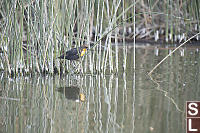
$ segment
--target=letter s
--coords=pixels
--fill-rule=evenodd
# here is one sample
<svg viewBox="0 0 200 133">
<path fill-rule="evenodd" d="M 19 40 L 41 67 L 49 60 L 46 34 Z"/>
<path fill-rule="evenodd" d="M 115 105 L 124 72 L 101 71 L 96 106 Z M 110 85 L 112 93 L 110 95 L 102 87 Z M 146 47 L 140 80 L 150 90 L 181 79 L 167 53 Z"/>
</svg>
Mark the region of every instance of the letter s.
<svg viewBox="0 0 200 133">
<path fill-rule="evenodd" d="M 198 110 L 197 107 L 198 107 L 197 103 L 189 103 L 188 107 L 189 107 L 189 111 L 188 111 L 189 115 L 194 116 L 198 114 Z M 191 112 L 191 110 L 195 112 Z M 194 107 L 194 106 L 196 106 Z M 195 108 L 196 107 L 196 108 Z"/>
</svg>

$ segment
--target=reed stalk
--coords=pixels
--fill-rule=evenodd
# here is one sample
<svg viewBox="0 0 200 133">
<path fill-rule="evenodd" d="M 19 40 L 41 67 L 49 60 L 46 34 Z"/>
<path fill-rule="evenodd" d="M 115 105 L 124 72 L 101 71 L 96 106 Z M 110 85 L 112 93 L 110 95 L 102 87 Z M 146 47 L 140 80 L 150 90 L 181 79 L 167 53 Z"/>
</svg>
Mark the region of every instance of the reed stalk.
<svg viewBox="0 0 200 133">
<path fill-rule="evenodd" d="M 125 39 L 126 27 L 124 23 L 123 24 L 123 70 L 126 71 L 126 67 L 127 57 L 127 48 L 125 44 Z M 125 4 L 123 1 L 122 5 L 123 3 L 122 8 L 123 12 L 122 16 L 122 20 L 125 20 L 126 17 L 125 12 L 125 7 L 126 9 Z"/>
</svg>

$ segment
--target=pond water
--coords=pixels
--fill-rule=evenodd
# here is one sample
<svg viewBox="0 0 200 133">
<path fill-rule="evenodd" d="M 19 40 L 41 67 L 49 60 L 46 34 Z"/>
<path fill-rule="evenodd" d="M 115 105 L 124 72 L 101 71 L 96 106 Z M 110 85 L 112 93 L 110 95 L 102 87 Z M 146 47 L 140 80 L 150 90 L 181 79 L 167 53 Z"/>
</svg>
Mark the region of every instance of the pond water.
<svg viewBox="0 0 200 133">
<path fill-rule="evenodd" d="M 119 71 L 118 75 L 92 75 L 88 74 L 80 75 L 52 76 L 27 77 L 7 78 L 2 74 L 0 84 L 0 133 L 15 133 L 19 132 L 38 133 L 44 132 L 51 133 L 77 133 L 82 132 L 87 133 L 91 132 L 100 133 L 112 132 L 137 133 L 181 133 L 185 132 L 185 100 L 200 100 L 200 81 L 200 57 L 198 47 L 185 47 L 178 50 L 156 69 L 152 75 L 154 81 L 146 74 L 174 48 L 156 47 L 149 46 L 147 47 L 138 47 L 136 50 L 136 72 L 133 68 L 133 48 L 128 46 L 127 72 L 123 72 L 121 62 L 119 62 Z"/>
</svg>

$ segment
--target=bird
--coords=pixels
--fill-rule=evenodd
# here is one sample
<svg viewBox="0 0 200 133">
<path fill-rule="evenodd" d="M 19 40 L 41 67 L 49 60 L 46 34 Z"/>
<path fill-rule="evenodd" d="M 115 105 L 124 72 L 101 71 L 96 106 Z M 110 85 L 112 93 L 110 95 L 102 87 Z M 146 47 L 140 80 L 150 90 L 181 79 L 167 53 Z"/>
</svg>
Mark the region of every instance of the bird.
<svg viewBox="0 0 200 133">
<path fill-rule="evenodd" d="M 58 57 L 60 59 L 66 59 L 72 61 L 77 60 L 81 57 L 84 56 L 85 52 L 86 53 L 88 46 L 86 45 L 82 45 L 82 46 L 77 48 L 73 48 L 67 51 L 65 51 L 67 52 Z"/>
</svg>

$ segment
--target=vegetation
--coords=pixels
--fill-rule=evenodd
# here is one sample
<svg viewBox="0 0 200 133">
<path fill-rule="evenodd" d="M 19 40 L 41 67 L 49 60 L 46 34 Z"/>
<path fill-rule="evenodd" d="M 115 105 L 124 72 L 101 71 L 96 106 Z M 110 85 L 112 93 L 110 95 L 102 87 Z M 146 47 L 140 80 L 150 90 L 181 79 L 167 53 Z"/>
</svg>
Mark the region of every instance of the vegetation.
<svg viewBox="0 0 200 133">
<path fill-rule="evenodd" d="M 85 57 L 84 62 L 77 63 L 77 66 L 81 64 L 81 72 L 98 73 L 118 73 L 119 58 L 123 59 L 123 68 L 126 72 L 127 48 L 125 45 L 125 41 L 144 40 L 150 40 L 172 42 L 181 42 L 199 32 L 200 12 L 199 10 L 200 4 L 197 0 L 195 1 L 180 0 L 176 1 L 164 0 L 160 1 L 152 0 L 136 0 L 138 1 L 128 0 L 124 1 L 118 0 L 61 0 L 18 0 L 14 1 L 10 0 L 2 0 L 0 3 L 0 45 L 1 58 L 0 63 L 0 69 L 11 75 L 25 74 L 32 75 L 37 73 L 41 74 L 46 73 L 52 74 L 57 73 L 71 73 L 70 63 L 67 61 L 62 61 L 57 58 L 66 50 L 86 44 L 90 44 L 90 48 Z M 123 46 L 123 57 L 119 57 L 118 54 L 119 48 L 117 43 L 122 42 Z M 111 42 L 115 43 L 116 47 L 112 47 Z M 196 36 L 196 41 L 200 36 Z"/>
</svg>

